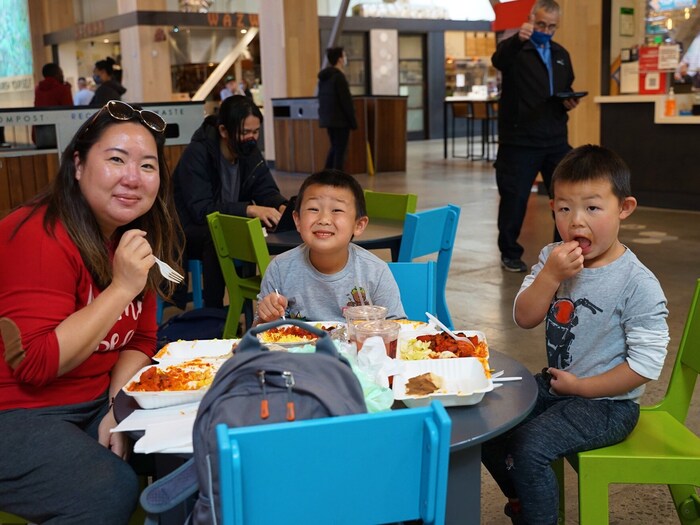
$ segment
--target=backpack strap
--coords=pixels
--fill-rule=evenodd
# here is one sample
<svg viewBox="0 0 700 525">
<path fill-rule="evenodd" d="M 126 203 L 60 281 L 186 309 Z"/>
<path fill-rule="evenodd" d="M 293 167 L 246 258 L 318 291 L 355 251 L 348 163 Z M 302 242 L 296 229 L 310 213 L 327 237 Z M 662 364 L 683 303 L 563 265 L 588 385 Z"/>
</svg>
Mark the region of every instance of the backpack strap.
<svg viewBox="0 0 700 525">
<path fill-rule="evenodd" d="M 140 498 L 141 507 L 149 514 L 143 525 L 158 525 L 157 515 L 173 508 L 197 493 L 199 487 L 196 467 L 193 457 L 169 474 L 151 484 L 142 491 Z"/>
<path fill-rule="evenodd" d="M 248 351 L 258 351 L 262 349 L 266 349 L 260 342 L 257 335 L 270 329 L 283 325 L 294 325 L 318 336 L 316 343 L 316 353 L 324 353 L 338 359 L 339 354 L 328 333 L 306 322 L 295 319 L 279 319 L 268 323 L 262 324 L 247 331 L 240 341 L 236 351 L 238 353 Z"/>
</svg>

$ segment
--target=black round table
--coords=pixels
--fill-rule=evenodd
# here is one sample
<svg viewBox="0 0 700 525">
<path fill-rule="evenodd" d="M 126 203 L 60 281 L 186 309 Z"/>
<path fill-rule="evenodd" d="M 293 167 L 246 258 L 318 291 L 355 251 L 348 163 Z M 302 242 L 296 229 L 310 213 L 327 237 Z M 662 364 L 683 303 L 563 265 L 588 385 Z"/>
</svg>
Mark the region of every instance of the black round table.
<svg viewBox="0 0 700 525">
<path fill-rule="evenodd" d="M 448 483 L 448 489 L 446 519 L 446 524 L 475 525 L 480 523 L 481 456 L 481 443 L 501 434 L 521 422 L 533 408 L 537 397 L 537 386 L 533 376 L 521 363 L 503 353 L 491 350 L 489 360 L 490 367 L 497 371 L 504 370 L 504 376 L 522 376 L 522 381 L 505 382 L 490 392 L 486 393 L 483 399 L 475 405 L 448 407 L 447 411 L 452 421 Z M 115 399 L 114 412 L 117 422 L 121 421 L 139 407 L 133 399 L 120 391 Z M 132 437 L 137 438 L 142 433 L 132 433 Z"/>
<path fill-rule="evenodd" d="M 370 219 L 365 231 L 359 236 L 353 239 L 354 243 L 368 250 L 379 249 L 390 249 L 392 261 L 397 261 L 403 230 L 403 221 L 380 219 Z M 266 239 L 267 246 L 270 254 L 275 255 L 282 253 L 295 247 L 302 243 L 300 234 L 295 230 L 277 233 L 273 232 L 268 232 Z"/>
</svg>

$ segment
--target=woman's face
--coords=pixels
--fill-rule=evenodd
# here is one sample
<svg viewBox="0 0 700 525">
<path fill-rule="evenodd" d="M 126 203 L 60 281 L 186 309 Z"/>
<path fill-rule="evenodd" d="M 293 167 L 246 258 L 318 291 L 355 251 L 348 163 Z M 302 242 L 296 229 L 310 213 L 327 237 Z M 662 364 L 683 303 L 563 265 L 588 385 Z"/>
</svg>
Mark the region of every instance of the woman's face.
<svg viewBox="0 0 700 525">
<path fill-rule="evenodd" d="M 152 206 L 159 190 L 160 178 L 157 147 L 154 137 L 144 126 L 136 122 L 115 123 L 107 128 L 89 151 L 83 163 L 75 153 L 76 178 L 82 193 L 96 218 L 103 234 L 107 238 L 111 237 L 116 228 L 127 224 L 145 214 Z"/>
</svg>

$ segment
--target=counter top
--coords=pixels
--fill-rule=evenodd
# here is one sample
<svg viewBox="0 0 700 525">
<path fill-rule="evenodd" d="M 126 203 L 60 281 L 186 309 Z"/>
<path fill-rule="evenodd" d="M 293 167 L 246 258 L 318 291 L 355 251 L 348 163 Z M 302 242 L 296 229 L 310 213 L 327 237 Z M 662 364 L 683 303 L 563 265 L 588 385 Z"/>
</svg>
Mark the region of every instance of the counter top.
<svg viewBox="0 0 700 525">
<path fill-rule="evenodd" d="M 657 124 L 685 125 L 700 124 L 700 116 L 694 115 L 687 115 L 665 116 L 665 107 L 666 95 L 629 95 L 607 96 L 595 96 L 594 101 L 600 104 L 623 103 L 654 103 L 654 123 Z M 693 94 L 675 94 L 677 106 L 680 106 L 683 100 L 686 99 L 685 106 L 691 106 Z"/>
</svg>

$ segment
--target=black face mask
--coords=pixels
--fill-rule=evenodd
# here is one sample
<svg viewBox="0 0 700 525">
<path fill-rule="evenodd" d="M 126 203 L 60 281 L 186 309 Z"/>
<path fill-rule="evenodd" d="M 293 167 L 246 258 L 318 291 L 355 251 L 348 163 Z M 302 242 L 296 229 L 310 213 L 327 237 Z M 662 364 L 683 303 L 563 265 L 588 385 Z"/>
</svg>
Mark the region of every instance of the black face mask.
<svg viewBox="0 0 700 525">
<path fill-rule="evenodd" d="M 257 141 L 254 139 L 247 139 L 249 140 L 242 141 L 237 143 L 237 148 L 235 148 L 235 151 L 238 156 L 244 157 L 248 157 L 252 155 L 256 151 L 257 147 Z"/>
</svg>

